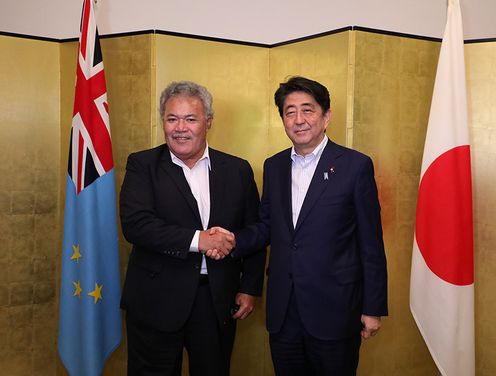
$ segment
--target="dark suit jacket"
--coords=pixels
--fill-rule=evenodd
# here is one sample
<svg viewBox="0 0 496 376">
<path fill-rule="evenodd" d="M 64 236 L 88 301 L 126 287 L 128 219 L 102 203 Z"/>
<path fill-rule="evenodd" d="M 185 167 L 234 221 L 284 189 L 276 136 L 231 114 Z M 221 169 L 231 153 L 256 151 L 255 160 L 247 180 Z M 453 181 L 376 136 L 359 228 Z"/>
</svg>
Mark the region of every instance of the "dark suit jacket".
<svg viewBox="0 0 496 376">
<path fill-rule="evenodd" d="M 123 233 L 126 239 L 133 244 L 122 294 L 121 305 L 133 318 L 160 330 L 175 331 L 183 325 L 190 314 L 197 290 L 201 264 L 201 253 L 188 252 L 195 230 L 203 229 L 196 201 L 180 167 L 173 163 L 167 145 L 162 145 L 153 149 L 131 154 L 128 159 L 125 176 L 120 195 L 120 214 Z M 246 161 L 209 148 L 211 168 L 210 175 L 210 213 L 209 226 L 221 226 L 233 231 L 253 223 L 257 220 L 259 198 L 251 167 Z M 217 315 L 221 327 L 227 323 L 231 316 L 230 312 L 237 292 L 260 296 L 262 290 L 265 259 L 265 252 L 257 252 L 245 258 L 235 260 L 229 257 L 219 261 L 207 259 L 210 286 Z"/>
<path fill-rule="evenodd" d="M 367 156 L 329 141 L 324 149 L 308 190 L 295 229 L 292 222 L 291 175 L 291 164 L 290 149 L 285 150 L 266 160 L 264 167 L 264 179 L 260 215 L 261 222 L 235 233 L 237 244 L 233 257 L 238 257 L 270 242 L 271 248 L 268 270 L 267 301 L 267 329 L 273 333 L 278 332 L 284 321 L 291 290 L 293 286 L 301 318 L 306 329 L 312 336 L 327 340 L 344 338 L 359 332 L 361 328 L 361 313 L 382 317 L 387 314 L 387 275 L 379 205 L 372 161 Z"/>
</svg>

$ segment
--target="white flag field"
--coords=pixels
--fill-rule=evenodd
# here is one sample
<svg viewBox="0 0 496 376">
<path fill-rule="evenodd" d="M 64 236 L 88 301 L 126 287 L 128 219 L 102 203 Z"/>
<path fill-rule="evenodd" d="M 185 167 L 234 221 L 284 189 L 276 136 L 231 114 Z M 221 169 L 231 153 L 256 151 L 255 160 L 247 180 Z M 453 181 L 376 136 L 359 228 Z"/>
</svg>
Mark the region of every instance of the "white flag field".
<svg viewBox="0 0 496 376">
<path fill-rule="evenodd" d="M 410 305 L 413 316 L 435 362 L 441 374 L 445 376 L 473 376 L 475 372 L 474 325 L 474 277 L 472 199 L 471 172 L 462 21 L 459 0 L 448 0 L 447 21 L 440 52 L 431 106 L 420 177 L 412 258 L 410 294 Z"/>
</svg>

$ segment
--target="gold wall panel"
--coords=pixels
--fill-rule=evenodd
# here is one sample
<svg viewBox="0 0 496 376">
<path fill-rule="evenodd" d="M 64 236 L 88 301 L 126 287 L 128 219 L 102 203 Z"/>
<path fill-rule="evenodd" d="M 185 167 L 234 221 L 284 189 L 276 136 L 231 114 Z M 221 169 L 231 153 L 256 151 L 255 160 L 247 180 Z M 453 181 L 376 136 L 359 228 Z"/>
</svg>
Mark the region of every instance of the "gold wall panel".
<svg viewBox="0 0 496 376">
<path fill-rule="evenodd" d="M 63 235 L 64 208 L 69 149 L 69 141 L 71 128 L 75 89 L 77 56 L 77 42 L 60 43 L 60 108 L 59 141 L 60 147 L 59 174 L 59 226 L 60 230 L 58 235 L 57 254 L 57 308 L 59 303 L 60 295 L 61 256 Z M 68 375 L 58 356 L 57 357 L 57 364 L 56 375 Z M 58 320 L 56 326 L 54 334 L 55 340 L 58 336 Z M 60 313 L 57 311 L 57 321 Z M 54 349 L 58 354 L 58 349 Z"/>
<path fill-rule="evenodd" d="M 268 153 L 267 137 L 268 133 L 268 66 L 269 50 L 263 48 L 216 42 L 161 35 L 156 35 L 156 95 L 154 111 L 157 115 L 156 144 L 163 143 L 163 132 L 158 113 L 160 93 L 170 81 L 191 80 L 206 86 L 213 96 L 213 105 L 215 113 L 212 127 L 208 134 L 209 146 L 248 160 L 253 168 L 258 185 L 261 192 L 262 164 Z M 264 306 L 263 299 L 258 299 L 255 311 L 247 320 L 238 322 L 236 341 L 231 364 L 232 375 L 263 376 L 264 359 L 268 359 L 267 354 Z"/>
<path fill-rule="evenodd" d="M 383 319 L 383 327 L 380 334 L 372 340 L 363 342 L 359 371 L 359 375 L 436 375 L 436 368 L 412 318 L 409 307 L 409 283 L 417 191 L 425 135 L 440 43 L 355 31 L 356 35 L 354 93 L 353 103 L 354 111 L 352 147 L 371 156 L 374 162 L 381 204 L 385 246 L 388 260 L 389 286 L 389 317 Z"/>
<path fill-rule="evenodd" d="M 105 69 L 111 128 L 117 192 L 117 200 L 119 194 L 129 153 L 148 148 L 151 144 L 151 140 L 153 97 L 153 59 L 153 35 L 142 35 L 105 39 L 101 40 L 102 51 Z M 111 357 L 106 365 L 104 374 L 109 376 L 126 374 L 127 366 L 127 347 L 125 330 L 123 328 L 123 340 L 120 346 Z M 121 283 L 123 282 L 131 246 L 123 237 L 119 226 L 119 241 L 121 272 Z"/>
<path fill-rule="evenodd" d="M 134 36 L 103 39 L 101 41 L 107 85 L 110 117 L 113 145 L 113 153 L 116 170 L 116 183 L 119 188 L 122 181 L 128 154 L 143 149 L 149 148 L 152 142 L 151 132 L 154 106 L 152 89 L 153 63 L 153 35 L 147 34 Z"/>
<path fill-rule="evenodd" d="M 269 137 L 269 156 L 292 145 L 285 133 L 277 108 L 274 103 L 273 96 L 280 83 L 286 81 L 290 76 L 300 75 L 321 82 L 330 90 L 332 117 L 326 134 L 338 144 L 346 145 L 347 106 L 349 70 L 349 31 L 291 44 L 270 49 L 269 96 L 270 120 Z"/>
<path fill-rule="evenodd" d="M 215 113 L 212 127 L 208 134 L 209 146 L 248 160 L 252 164 L 258 184 L 261 182 L 262 164 L 267 154 L 267 145 L 268 111 L 267 107 L 268 95 L 268 63 L 269 53 L 268 49 L 255 47 L 161 35 L 156 35 L 156 107 L 155 111 L 157 115 L 156 144 L 163 143 L 163 128 L 158 114 L 160 93 L 170 81 L 191 80 L 206 86 L 213 96 L 213 105 Z"/>
<path fill-rule="evenodd" d="M 374 160 L 382 208 L 384 234 L 388 259 L 390 316 L 384 319 L 381 335 L 363 343 L 358 375 L 434 375 L 437 371 L 411 316 L 408 303 L 411 254 L 417 192 L 421 158 L 440 43 L 355 31 L 349 31 L 271 49 L 152 34 L 101 39 L 106 74 L 117 186 L 121 185 L 127 154 L 164 142 L 158 111 L 160 91 L 172 80 L 189 79 L 205 85 L 214 95 L 215 120 L 208 137 L 211 146 L 247 159 L 251 163 L 260 189 L 263 162 L 267 157 L 290 145 L 273 101 L 273 94 L 280 83 L 295 73 L 321 81 L 330 89 L 333 115 L 327 134 L 335 141 L 371 155 Z M 57 43 L 0 36 L 0 171 L 4 177 L 0 182 L 0 266 L 4 272 L 0 276 L 0 367 L 8 375 L 66 375 L 56 353 L 58 306 L 57 302 L 68 143 L 73 106 L 77 42 Z M 467 75 L 473 170 L 476 286 L 476 374 L 486 376 L 496 373 L 496 334 L 491 315 L 496 307 L 495 287 L 496 202 L 494 168 L 496 161 L 496 69 L 496 46 L 495 42 L 466 45 Z M 232 365 L 232 376 L 268 376 L 273 374 L 265 326 L 264 301 L 260 299 L 253 317 L 239 323 Z M 125 340 L 106 365 L 105 375 L 125 374 L 126 351 Z M 120 237 L 121 269 L 123 274 L 131 246 Z"/>
<path fill-rule="evenodd" d="M 104 39 L 100 40 L 101 44 L 106 78 L 113 152 L 115 170 L 117 193 L 119 193 L 124 174 L 127 157 L 130 152 L 144 149 L 150 147 L 151 143 L 152 85 L 152 35 L 147 35 L 134 36 Z M 60 61 L 61 79 L 60 83 L 61 97 L 61 134 L 60 139 L 61 151 L 60 166 L 61 182 L 60 186 L 61 198 L 60 202 L 64 202 L 70 132 L 72 117 L 77 56 L 77 42 L 61 43 L 61 56 Z M 125 331 L 123 331 L 123 340 L 120 346 L 110 358 L 106 365 L 104 375 L 126 375 L 126 352 Z M 121 281 L 123 281 L 126 266 L 131 247 L 124 239 L 118 225 L 121 271 Z M 65 376 L 66 372 L 59 361 L 57 373 Z M 63 217 L 63 204 L 60 210 Z"/>
<path fill-rule="evenodd" d="M 328 88 L 330 93 L 332 117 L 326 133 L 332 140 L 343 145 L 346 143 L 347 106 L 349 67 L 349 33 L 346 32 L 277 47 L 270 49 L 269 72 L 269 96 L 268 105 L 270 117 L 268 127 L 268 137 L 266 141 L 268 148 L 268 157 L 292 145 L 286 134 L 277 108 L 274 102 L 274 94 L 280 83 L 286 81 L 290 76 L 300 75 L 320 82 Z M 262 376 L 274 375 L 269 346 L 266 340 L 265 345 L 266 349 Z M 245 374 L 240 372 L 240 376 Z"/>
<path fill-rule="evenodd" d="M 59 231 L 58 222 L 59 162 L 60 147 L 59 142 L 59 43 L 0 36 L 0 175 L 0 252 L 0 373 L 7 375 L 54 375 L 56 367 L 55 335 L 57 324 L 56 284 Z"/>
<path fill-rule="evenodd" d="M 494 313 L 496 309 L 496 227 L 494 219 L 496 218 L 496 66 L 496 42 L 468 44 L 465 47 L 469 116 L 469 120 L 471 136 L 471 149 L 473 192 L 475 270 L 476 363 L 476 375 L 487 376 L 496 374 L 496 332 L 494 324 Z"/>
</svg>

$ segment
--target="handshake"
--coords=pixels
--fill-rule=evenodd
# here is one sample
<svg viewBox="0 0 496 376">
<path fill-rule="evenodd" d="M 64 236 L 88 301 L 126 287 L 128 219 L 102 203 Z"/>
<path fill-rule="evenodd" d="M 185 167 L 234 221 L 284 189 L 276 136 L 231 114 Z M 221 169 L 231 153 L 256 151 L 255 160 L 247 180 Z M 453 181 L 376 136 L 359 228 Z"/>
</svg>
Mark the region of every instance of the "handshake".
<svg viewBox="0 0 496 376">
<path fill-rule="evenodd" d="M 201 253 L 202 253 L 206 256 L 216 260 L 220 260 L 226 257 L 232 250 L 236 244 L 235 237 L 233 233 L 221 227 L 213 227 L 207 230 L 200 231 L 199 242 L 198 246 Z"/>
</svg>

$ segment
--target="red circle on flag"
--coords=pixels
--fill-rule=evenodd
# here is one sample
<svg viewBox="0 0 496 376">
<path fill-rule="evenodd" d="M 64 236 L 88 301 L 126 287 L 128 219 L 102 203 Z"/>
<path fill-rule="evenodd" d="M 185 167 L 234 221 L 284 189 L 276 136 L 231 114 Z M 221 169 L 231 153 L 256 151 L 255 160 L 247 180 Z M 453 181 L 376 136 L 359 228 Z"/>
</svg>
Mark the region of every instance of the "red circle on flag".
<svg viewBox="0 0 496 376">
<path fill-rule="evenodd" d="M 452 148 L 434 160 L 425 172 L 420 183 L 418 198 L 416 220 L 416 240 L 420 251 L 426 263 L 432 272 L 445 281 L 457 285 L 468 285 L 474 282 L 473 247 L 472 196 L 470 158 L 470 152 L 469 145 Z"/>
</svg>

